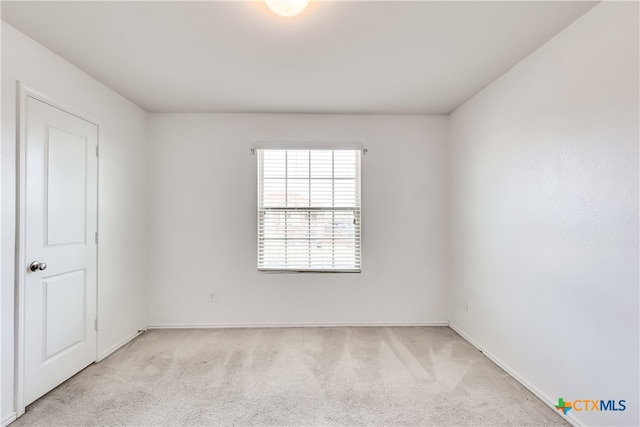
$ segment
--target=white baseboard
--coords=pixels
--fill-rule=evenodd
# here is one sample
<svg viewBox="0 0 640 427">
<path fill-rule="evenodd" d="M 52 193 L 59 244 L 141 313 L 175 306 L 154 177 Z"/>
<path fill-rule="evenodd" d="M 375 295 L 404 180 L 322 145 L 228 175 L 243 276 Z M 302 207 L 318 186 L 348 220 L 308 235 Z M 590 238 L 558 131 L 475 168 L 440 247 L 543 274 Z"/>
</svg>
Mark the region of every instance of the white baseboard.
<svg viewBox="0 0 640 427">
<path fill-rule="evenodd" d="M 145 327 L 131 334 L 116 344 L 111 347 L 101 354 L 98 355 L 96 362 L 99 362 L 103 360 L 140 335 L 148 329 Z"/>
<path fill-rule="evenodd" d="M 6 427 L 7 426 L 11 423 L 17 419 L 17 414 L 18 413 L 14 412 L 6 416 L 2 419 L 2 427 Z"/>
<path fill-rule="evenodd" d="M 480 351 L 490 360 L 512 377 L 544 403 L 558 413 L 561 417 L 574 426 L 580 426 L 584 424 L 571 415 L 566 415 L 555 408 L 555 401 L 550 398 L 526 380 L 517 374 L 498 358 L 489 352 L 488 352 L 478 343 L 453 323 L 449 322 L 449 327 L 464 339 Z"/>
<path fill-rule="evenodd" d="M 320 322 L 316 323 L 312 322 L 304 323 L 223 323 L 201 324 L 150 324 L 147 329 L 210 329 L 233 328 L 284 328 L 325 327 L 394 327 L 417 326 L 449 326 L 449 321 L 430 321 L 426 322 Z"/>
</svg>

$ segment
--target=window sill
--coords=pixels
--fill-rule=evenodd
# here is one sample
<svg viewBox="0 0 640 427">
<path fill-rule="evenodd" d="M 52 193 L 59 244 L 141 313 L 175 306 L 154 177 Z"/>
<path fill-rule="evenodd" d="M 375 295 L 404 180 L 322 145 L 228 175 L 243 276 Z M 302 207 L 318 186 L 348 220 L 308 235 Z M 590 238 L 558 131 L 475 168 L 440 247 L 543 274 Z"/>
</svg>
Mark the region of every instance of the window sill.
<svg viewBox="0 0 640 427">
<path fill-rule="evenodd" d="M 296 274 L 317 273 L 321 274 L 328 273 L 330 274 L 335 273 L 361 273 L 361 269 L 349 269 L 333 270 L 311 269 L 298 270 L 294 269 L 258 269 L 258 272 L 262 273 L 273 274 Z"/>
</svg>

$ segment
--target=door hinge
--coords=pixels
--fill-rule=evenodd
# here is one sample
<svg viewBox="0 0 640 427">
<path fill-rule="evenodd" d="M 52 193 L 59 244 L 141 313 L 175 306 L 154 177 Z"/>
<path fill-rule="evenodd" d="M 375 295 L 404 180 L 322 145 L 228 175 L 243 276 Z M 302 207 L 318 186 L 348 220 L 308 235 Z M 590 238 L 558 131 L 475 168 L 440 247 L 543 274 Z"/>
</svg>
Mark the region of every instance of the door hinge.
<svg viewBox="0 0 640 427">
<path fill-rule="evenodd" d="M 99 155 L 99 145 L 96 145 L 96 150 L 95 150 L 97 158 Z"/>
<path fill-rule="evenodd" d="M 98 322 L 97 318 L 95 319 L 94 320 L 94 327 L 97 332 L 98 330 Z"/>
<path fill-rule="evenodd" d="M 95 244 L 98 244 L 98 232 L 95 232 L 94 241 L 95 239 Z"/>
</svg>

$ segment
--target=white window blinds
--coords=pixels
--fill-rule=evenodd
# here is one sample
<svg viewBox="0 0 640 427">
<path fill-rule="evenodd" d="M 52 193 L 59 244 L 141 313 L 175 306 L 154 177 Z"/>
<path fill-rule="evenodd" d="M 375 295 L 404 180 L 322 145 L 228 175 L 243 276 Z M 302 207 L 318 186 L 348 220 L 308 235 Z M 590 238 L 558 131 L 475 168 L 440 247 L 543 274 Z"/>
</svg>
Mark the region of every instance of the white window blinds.
<svg viewBox="0 0 640 427">
<path fill-rule="evenodd" d="M 258 269 L 264 271 L 311 271 L 360 272 L 361 253 L 360 150 L 310 149 L 258 149 Z"/>
</svg>

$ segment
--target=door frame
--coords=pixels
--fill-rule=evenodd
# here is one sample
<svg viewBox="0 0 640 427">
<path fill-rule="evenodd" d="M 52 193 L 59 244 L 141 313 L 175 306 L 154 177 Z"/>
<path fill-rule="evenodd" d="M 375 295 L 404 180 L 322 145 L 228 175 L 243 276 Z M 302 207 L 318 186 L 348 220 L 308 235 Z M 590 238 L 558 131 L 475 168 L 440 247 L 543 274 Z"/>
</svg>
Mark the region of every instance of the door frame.
<svg viewBox="0 0 640 427">
<path fill-rule="evenodd" d="M 16 169 L 16 193 L 17 203 L 16 207 L 15 272 L 15 341 L 14 390 L 14 403 L 16 411 L 18 417 L 24 414 L 26 408 L 24 396 L 25 362 L 25 306 L 26 262 L 26 231 L 25 227 L 26 219 L 26 144 L 27 104 L 28 98 L 34 99 L 95 125 L 97 129 L 97 146 L 100 146 L 100 126 L 98 121 L 72 106 L 62 103 L 23 83 L 18 80 L 16 90 L 16 110 L 17 114 L 16 127 L 16 135 L 18 150 Z M 96 183 L 96 231 L 99 232 L 100 200 L 100 157 L 97 155 Z M 99 246 L 96 242 L 96 319 L 98 316 L 99 282 Z M 95 361 L 98 361 L 98 337 L 99 331 L 96 330 L 96 338 Z"/>
</svg>

